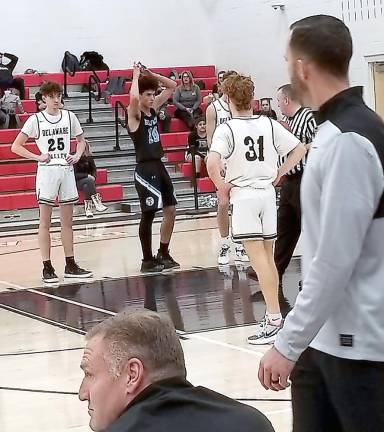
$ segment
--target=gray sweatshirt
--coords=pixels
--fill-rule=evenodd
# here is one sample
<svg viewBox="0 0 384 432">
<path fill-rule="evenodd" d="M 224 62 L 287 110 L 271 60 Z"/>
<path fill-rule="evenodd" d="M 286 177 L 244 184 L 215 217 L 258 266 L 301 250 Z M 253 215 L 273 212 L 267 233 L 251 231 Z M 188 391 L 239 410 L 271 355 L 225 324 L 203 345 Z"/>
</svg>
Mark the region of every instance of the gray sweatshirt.
<svg viewBox="0 0 384 432">
<path fill-rule="evenodd" d="M 295 361 L 308 346 L 339 358 L 376 361 L 384 361 L 384 131 L 384 125 L 381 119 L 364 104 L 360 86 L 342 92 L 324 104 L 317 115 L 318 133 L 312 145 L 302 183 L 303 290 L 299 294 L 295 304 L 275 342 L 276 349 L 288 359 Z"/>
<path fill-rule="evenodd" d="M 173 102 L 176 107 L 181 110 L 186 110 L 186 108 L 193 108 L 194 111 L 200 106 L 201 102 L 201 94 L 200 89 L 195 83 L 190 90 L 185 89 L 181 86 L 178 86 L 175 91 L 173 97 Z"/>
</svg>

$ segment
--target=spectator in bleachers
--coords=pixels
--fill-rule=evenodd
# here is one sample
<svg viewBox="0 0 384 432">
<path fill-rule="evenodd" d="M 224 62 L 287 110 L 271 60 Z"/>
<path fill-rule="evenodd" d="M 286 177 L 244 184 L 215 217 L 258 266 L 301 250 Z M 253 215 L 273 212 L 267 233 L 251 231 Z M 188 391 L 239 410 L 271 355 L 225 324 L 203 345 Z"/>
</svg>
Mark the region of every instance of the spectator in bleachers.
<svg viewBox="0 0 384 432">
<path fill-rule="evenodd" d="M 261 109 L 255 114 L 262 115 L 263 115 L 271 118 L 275 120 L 277 120 L 277 116 L 276 112 L 272 109 L 271 104 L 271 98 L 262 98 L 261 100 L 260 98 Z"/>
<path fill-rule="evenodd" d="M 171 121 L 172 117 L 171 116 L 167 111 L 167 107 L 171 102 L 172 104 L 172 98 L 171 98 L 164 102 L 164 103 L 159 109 L 157 113 L 158 120 L 159 120 L 160 129 L 162 133 L 169 133 L 170 129 Z M 160 94 L 165 88 L 164 87 L 160 87 L 158 91 L 156 92 L 156 96 Z"/>
<path fill-rule="evenodd" d="M 176 89 L 173 96 L 173 102 L 176 106 L 175 117 L 180 119 L 192 130 L 195 123 L 195 118 L 201 116 L 202 112 L 200 107 L 201 101 L 201 92 L 199 87 L 194 82 L 193 76 L 190 71 L 184 71 L 181 75 L 181 84 Z"/>
<path fill-rule="evenodd" d="M 0 128 L 5 129 L 12 128 L 10 129 L 21 128 L 21 123 L 17 112 L 17 108 L 19 108 L 19 112 L 23 114 L 24 110 L 17 90 L 13 88 L 9 88 L 8 90 L 5 90 L 3 95 L 0 101 Z"/>
<path fill-rule="evenodd" d="M 12 54 L 8 53 L 0 53 L 0 90 L 4 90 L 9 88 L 12 85 L 13 77 L 12 73 L 15 68 L 18 61 L 18 57 Z M 4 57 L 10 60 L 7 64 L 4 64 L 3 61 Z"/>
<path fill-rule="evenodd" d="M 101 196 L 96 190 L 96 182 L 97 170 L 88 141 L 86 143 L 85 150 L 79 161 L 74 166 L 75 176 L 77 188 L 80 193 L 81 190 L 84 194 L 84 205 L 86 217 L 93 217 L 92 208 L 94 206 L 98 212 L 103 212 L 107 210 L 107 208 L 102 202 Z"/>
<path fill-rule="evenodd" d="M 90 422 L 90 429 L 96 432 L 182 432 L 202 432 L 209 431 L 232 432 L 273 432 L 274 430 L 269 420 L 259 410 L 201 386 L 195 386 L 187 381 L 185 360 L 182 346 L 174 327 L 168 319 L 150 311 L 122 312 L 96 325 L 86 334 L 86 345 L 81 363 L 84 374 L 79 391 L 79 400 L 86 401 Z"/>
<path fill-rule="evenodd" d="M 206 121 L 205 117 L 200 117 L 196 119 L 194 130 L 189 134 L 188 139 L 188 148 L 186 154 L 186 161 L 192 161 L 192 156 L 191 149 L 193 148 L 196 153 L 195 159 L 196 167 L 196 177 L 199 178 L 200 176 L 202 165 L 207 155 L 208 151 L 207 137 L 206 126 Z"/>
</svg>

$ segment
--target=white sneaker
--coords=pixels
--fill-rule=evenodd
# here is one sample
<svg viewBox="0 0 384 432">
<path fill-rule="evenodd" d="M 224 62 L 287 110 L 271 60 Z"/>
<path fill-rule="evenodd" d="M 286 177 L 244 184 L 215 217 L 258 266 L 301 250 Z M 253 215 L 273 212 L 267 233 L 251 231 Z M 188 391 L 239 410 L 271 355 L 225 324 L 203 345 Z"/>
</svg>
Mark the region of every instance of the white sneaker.
<svg viewBox="0 0 384 432">
<path fill-rule="evenodd" d="M 265 318 L 258 323 L 255 334 L 247 338 L 247 342 L 252 345 L 258 345 L 271 344 L 275 341 L 277 334 L 281 329 L 283 325 L 283 319 L 277 326 L 270 321 Z"/>
<path fill-rule="evenodd" d="M 87 218 L 93 218 L 92 207 L 92 201 L 90 200 L 84 200 L 84 204 L 85 214 Z"/>
<path fill-rule="evenodd" d="M 96 194 L 91 196 L 93 203 L 94 204 L 97 211 L 99 212 L 103 212 L 107 210 L 108 208 L 102 202 L 101 197 L 99 193 Z"/>
<path fill-rule="evenodd" d="M 222 244 L 219 251 L 218 258 L 218 264 L 221 265 L 225 265 L 229 264 L 230 258 L 230 246 L 226 244 Z"/>
<path fill-rule="evenodd" d="M 250 261 L 248 256 L 243 246 L 242 245 L 238 245 L 235 249 L 235 261 L 245 262 L 249 262 Z"/>
</svg>

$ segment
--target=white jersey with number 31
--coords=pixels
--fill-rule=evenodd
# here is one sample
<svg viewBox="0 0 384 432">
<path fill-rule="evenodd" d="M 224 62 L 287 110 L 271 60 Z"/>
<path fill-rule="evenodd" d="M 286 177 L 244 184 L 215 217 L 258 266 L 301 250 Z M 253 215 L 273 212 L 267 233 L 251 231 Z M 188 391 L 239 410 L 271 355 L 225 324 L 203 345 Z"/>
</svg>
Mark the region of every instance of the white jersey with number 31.
<svg viewBox="0 0 384 432">
<path fill-rule="evenodd" d="M 265 188 L 273 182 L 277 176 L 278 156 L 285 156 L 300 143 L 298 139 L 277 122 L 265 116 L 254 116 L 250 117 L 233 118 L 217 128 L 213 136 L 211 148 L 211 152 L 218 152 L 226 161 L 226 174 L 225 181 L 239 187 Z"/>
</svg>

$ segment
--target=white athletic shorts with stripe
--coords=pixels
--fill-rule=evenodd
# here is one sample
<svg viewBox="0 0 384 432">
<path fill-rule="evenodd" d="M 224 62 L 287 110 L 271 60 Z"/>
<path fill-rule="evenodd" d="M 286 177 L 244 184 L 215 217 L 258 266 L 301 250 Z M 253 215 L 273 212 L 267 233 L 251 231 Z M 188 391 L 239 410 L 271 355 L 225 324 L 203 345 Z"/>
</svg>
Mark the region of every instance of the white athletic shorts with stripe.
<svg viewBox="0 0 384 432">
<path fill-rule="evenodd" d="M 234 187 L 231 191 L 230 200 L 232 211 L 231 223 L 232 227 L 232 237 L 234 242 L 239 243 L 248 240 L 272 240 L 276 238 L 277 234 L 277 217 L 276 194 L 274 187 L 271 185 L 264 189 L 258 189 L 247 187 Z"/>
<path fill-rule="evenodd" d="M 77 202 L 79 198 L 75 178 L 73 166 L 63 165 L 39 165 L 38 167 L 36 179 L 36 193 L 39 204 L 45 204 L 54 206 L 56 202 L 56 198 L 60 204 L 73 204 Z"/>
</svg>

